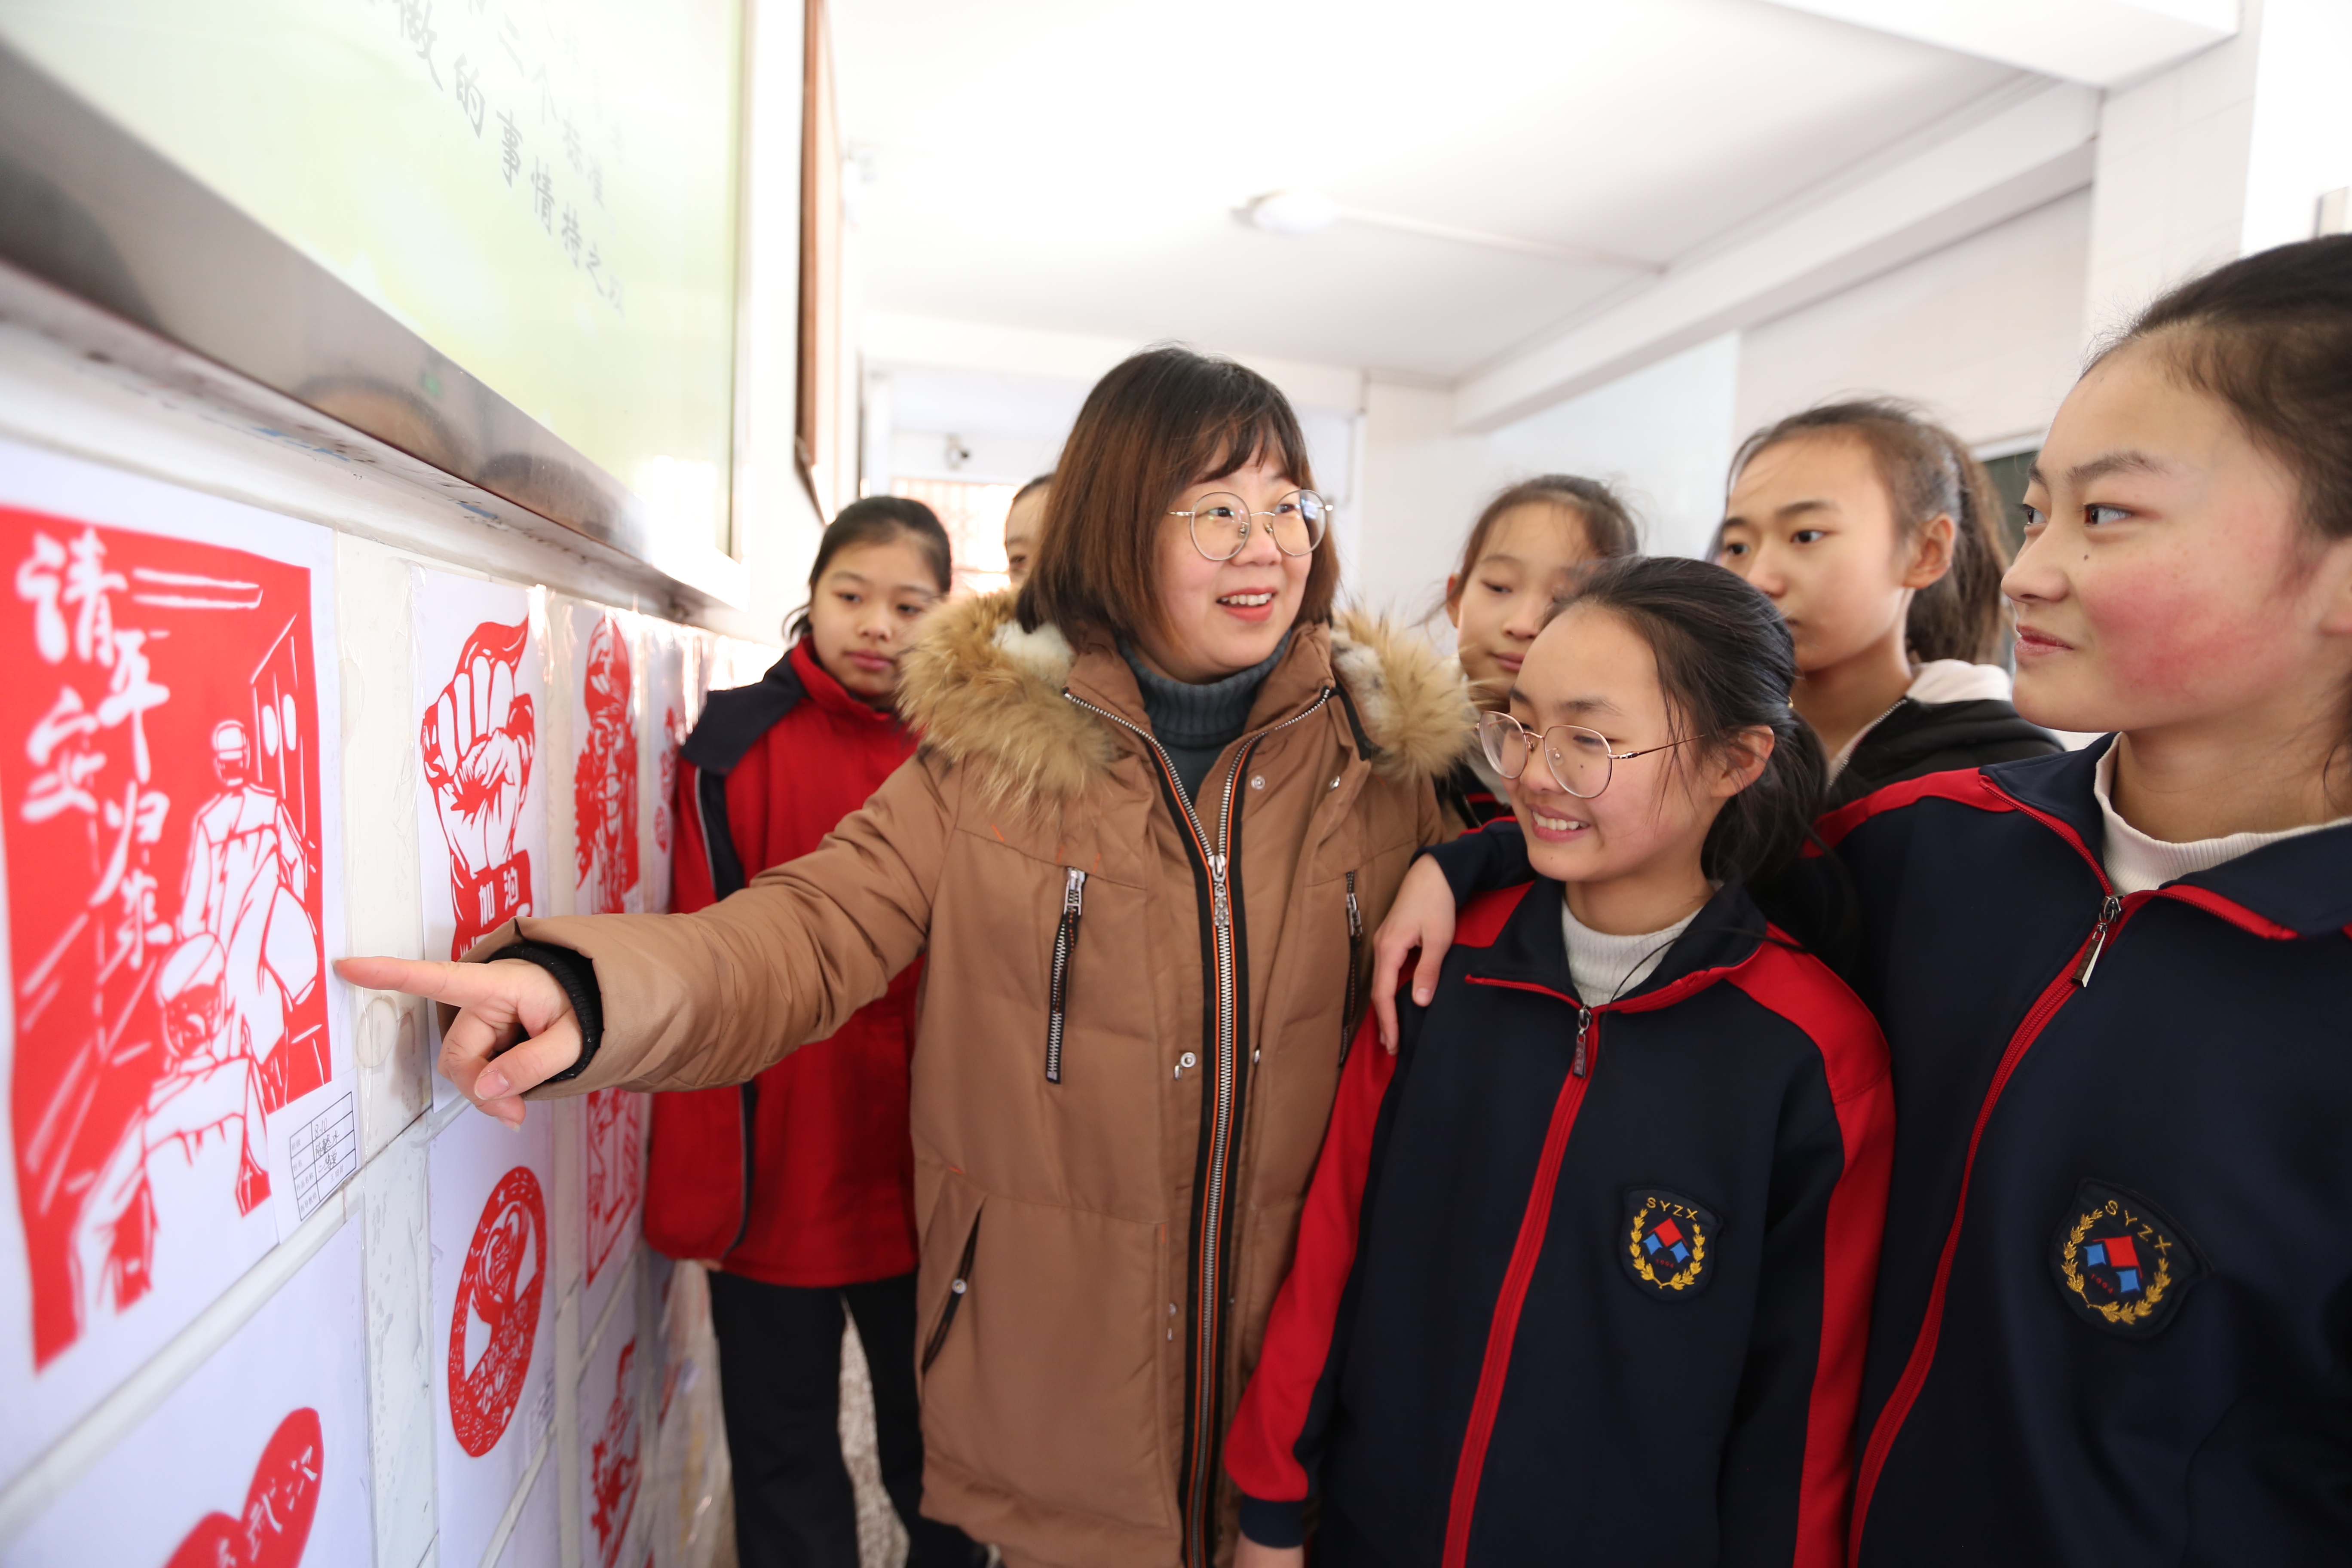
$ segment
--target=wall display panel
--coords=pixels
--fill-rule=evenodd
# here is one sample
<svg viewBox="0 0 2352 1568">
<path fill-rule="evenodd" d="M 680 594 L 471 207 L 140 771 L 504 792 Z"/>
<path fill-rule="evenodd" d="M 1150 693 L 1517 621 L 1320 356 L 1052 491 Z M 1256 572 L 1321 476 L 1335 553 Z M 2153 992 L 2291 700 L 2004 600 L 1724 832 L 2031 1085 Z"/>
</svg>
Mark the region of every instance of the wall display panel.
<svg viewBox="0 0 2352 1568">
<path fill-rule="evenodd" d="M 646 748 L 643 744 L 646 624 L 640 616 L 596 605 L 563 599 L 551 609 L 558 646 L 555 674 L 566 708 L 571 843 L 567 862 L 572 913 L 580 914 L 639 913 L 646 909 L 645 873 Z M 607 1089 L 589 1093 L 581 1102 L 580 1137 L 585 1322 L 597 1323 L 640 1232 L 645 1152 L 645 1096 Z"/>
<path fill-rule="evenodd" d="M 545 595 L 540 591 L 411 567 L 412 693 L 418 759 L 417 838 L 425 920 L 423 957 L 456 959 L 510 918 L 550 912 L 548 697 Z M 431 1078 L 436 1101 L 446 1101 L 457 1090 L 436 1072 Z M 429 1026 L 437 1037 L 437 1014 L 428 1008 Z"/>
<path fill-rule="evenodd" d="M 671 1262 L 650 1251 L 646 1254 L 655 1298 L 649 1330 L 662 1346 L 662 1360 L 651 1408 L 652 1456 L 647 1464 L 645 1497 L 652 1553 L 657 1568 L 709 1568 L 716 1560 L 730 1470 L 719 1404 L 715 1333 L 711 1324 L 707 1272 L 698 1262 Z"/>
<path fill-rule="evenodd" d="M 469 1108 L 436 1138 L 429 1157 L 437 1514 L 440 1550 L 450 1562 L 478 1563 L 551 1431 L 554 1415 L 554 1321 L 558 1291 L 552 1281 L 551 1198 L 554 1184 L 551 1117 L 528 1116 L 518 1133 Z"/>
<path fill-rule="evenodd" d="M 327 1199 L 359 1163 L 345 993 L 325 961 L 343 950 L 337 690 L 331 535 L 322 529 L 72 459 L 0 442 L 0 562 L 9 586 L 0 633 L 10 679 L 0 690 L 0 842 L 5 849 L 7 990 L 0 994 L 0 1062 L 10 1103 L 0 1184 L 0 1384 L 10 1391 L 8 1420 L 0 1421 L 0 1476 L 12 1475 Z"/>
<path fill-rule="evenodd" d="M 362 1568 L 373 1562 L 360 1226 L 347 1223 L 227 1342 L 142 1423 L 124 1436 L 0 1554 L 0 1568 L 89 1568 L 94 1564 L 240 1565 L 244 1568 Z"/>
<path fill-rule="evenodd" d="M 557 1568 L 561 1561 L 560 1541 L 561 1519 L 559 1473 L 551 1459 L 541 1463 L 515 1525 L 498 1557 L 498 1568 Z"/>
<path fill-rule="evenodd" d="M 672 858 L 677 844 L 677 784 L 678 754 L 700 711 L 698 692 L 707 636 L 669 623 L 649 621 L 645 624 L 646 664 L 646 776 L 649 797 L 646 815 L 650 829 L 644 865 L 648 908 L 664 912 L 673 908 Z"/>
<path fill-rule="evenodd" d="M 577 1394 L 582 1560 L 590 1568 L 618 1568 L 634 1558 L 646 1531 L 637 1512 L 643 1477 L 641 1401 L 644 1342 L 629 1303 L 622 1304 L 605 1327 L 582 1375 Z"/>
<path fill-rule="evenodd" d="M 575 602 L 565 605 L 566 631 L 563 679 L 570 721 L 573 837 L 572 866 L 574 914 L 643 912 L 645 906 L 639 822 L 641 761 L 638 743 L 637 671 L 642 657 L 633 647 L 635 616 Z"/>
<path fill-rule="evenodd" d="M 582 1204 L 584 1226 L 584 1283 L 585 1321 L 599 1321 L 641 1234 L 646 1152 L 646 1095 L 618 1089 L 592 1090 L 582 1101 Z"/>
<path fill-rule="evenodd" d="M 1 217 L 0 253 L 462 477 L 653 560 L 647 532 L 726 549 L 733 414 L 741 0 L 681 0 L 651 9 L 619 0 L 0 0 L 0 44 L 15 72 L 5 93 L 18 212 L 65 210 L 74 244 Z"/>
</svg>

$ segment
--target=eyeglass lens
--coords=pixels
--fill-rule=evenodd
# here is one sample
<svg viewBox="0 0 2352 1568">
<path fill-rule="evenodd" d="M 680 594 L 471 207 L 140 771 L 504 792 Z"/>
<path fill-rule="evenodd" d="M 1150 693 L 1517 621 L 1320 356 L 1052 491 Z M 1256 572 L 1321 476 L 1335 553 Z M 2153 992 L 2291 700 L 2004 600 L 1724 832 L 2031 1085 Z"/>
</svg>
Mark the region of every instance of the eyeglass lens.
<svg viewBox="0 0 2352 1568">
<path fill-rule="evenodd" d="M 1614 766 L 1606 739 L 1598 732 L 1577 726 L 1561 725 L 1546 730 L 1539 738 L 1548 767 L 1559 786 L 1578 798 L 1592 798 L 1606 790 Z M 1481 717 L 1478 733 L 1488 761 L 1504 778 L 1516 779 L 1523 773 L 1537 739 L 1507 713 L 1489 712 Z"/>
<path fill-rule="evenodd" d="M 1202 497 L 1191 510 L 1190 528 L 1196 549 L 1209 560 L 1232 560 L 1246 547 L 1249 532 L 1259 516 L 1270 522 L 1276 545 L 1286 555 L 1307 555 L 1319 544 L 1328 526 L 1329 506 L 1317 492 L 1301 489 L 1281 497 L 1266 513 L 1255 513 L 1238 495 L 1219 493 Z"/>
</svg>

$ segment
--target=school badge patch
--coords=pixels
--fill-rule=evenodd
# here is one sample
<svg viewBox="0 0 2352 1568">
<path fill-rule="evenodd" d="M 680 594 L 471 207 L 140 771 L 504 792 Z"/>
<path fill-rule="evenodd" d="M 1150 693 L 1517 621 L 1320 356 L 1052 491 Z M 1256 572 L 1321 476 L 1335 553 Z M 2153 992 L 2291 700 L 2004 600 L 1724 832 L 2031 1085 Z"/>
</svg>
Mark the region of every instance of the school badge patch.
<svg viewBox="0 0 2352 1568">
<path fill-rule="evenodd" d="M 1712 1212 L 1684 1195 L 1664 1189 L 1629 1189 L 1620 1256 L 1631 1279 L 1645 1293 L 1667 1300 L 1695 1298 L 1713 1278 L 1715 1268 L 1711 1254 L 1718 1240 L 1719 1223 Z"/>
<path fill-rule="evenodd" d="M 2184 1232 L 2145 1200 L 2123 1188 L 2085 1179 L 2080 1185 L 2053 1240 L 2052 1267 L 2066 1303 L 2093 1326 L 2127 1337 L 2144 1338 L 2160 1331 L 2177 1312 L 2185 1291 L 2208 1269 Z"/>
</svg>

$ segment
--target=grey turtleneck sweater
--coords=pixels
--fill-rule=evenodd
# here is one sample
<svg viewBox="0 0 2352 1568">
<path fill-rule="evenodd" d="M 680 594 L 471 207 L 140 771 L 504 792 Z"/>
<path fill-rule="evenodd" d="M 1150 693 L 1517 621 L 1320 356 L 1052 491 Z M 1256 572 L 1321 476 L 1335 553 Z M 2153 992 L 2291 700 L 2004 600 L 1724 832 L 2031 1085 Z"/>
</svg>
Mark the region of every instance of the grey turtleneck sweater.
<svg viewBox="0 0 2352 1568">
<path fill-rule="evenodd" d="M 1272 655 L 1257 665 L 1214 682 L 1194 684 L 1172 680 L 1150 669 L 1131 645 L 1122 640 L 1118 647 L 1137 679 L 1150 730 L 1174 765 L 1190 798 L 1197 798 L 1201 786 L 1224 748 L 1244 734 L 1258 689 L 1286 650 L 1290 634 L 1286 632 Z"/>
</svg>

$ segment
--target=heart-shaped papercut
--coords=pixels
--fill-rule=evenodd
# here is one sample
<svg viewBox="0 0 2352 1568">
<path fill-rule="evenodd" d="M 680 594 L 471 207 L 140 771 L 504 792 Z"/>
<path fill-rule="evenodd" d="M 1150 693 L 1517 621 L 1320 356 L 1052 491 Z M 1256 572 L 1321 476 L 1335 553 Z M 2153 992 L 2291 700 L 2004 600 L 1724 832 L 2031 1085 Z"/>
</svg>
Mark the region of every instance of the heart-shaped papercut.
<svg viewBox="0 0 2352 1568">
<path fill-rule="evenodd" d="M 319 1503 L 323 1468 L 323 1437 L 318 1412 L 306 1406 L 290 1412 L 278 1426 L 257 1461 L 241 1514 L 236 1519 L 217 1511 L 205 1515 L 183 1541 L 167 1568 L 294 1568 L 300 1563 Z"/>
</svg>

